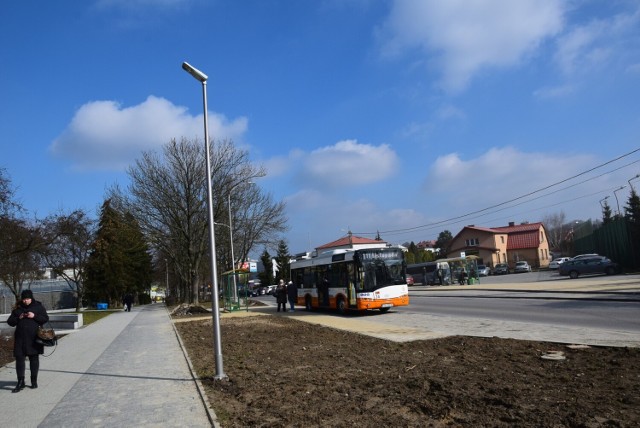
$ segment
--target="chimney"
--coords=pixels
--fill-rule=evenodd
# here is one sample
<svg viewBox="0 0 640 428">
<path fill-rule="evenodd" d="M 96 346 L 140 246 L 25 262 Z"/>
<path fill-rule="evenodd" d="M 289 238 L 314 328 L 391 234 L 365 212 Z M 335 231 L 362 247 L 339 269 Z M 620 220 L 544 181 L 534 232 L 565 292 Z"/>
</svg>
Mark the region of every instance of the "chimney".
<svg viewBox="0 0 640 428">
<path fill-rule="evenodd" d="M 515 222 L 509 222 L 509 227 L 514 227 L 515 226 Z"/>
</svg>

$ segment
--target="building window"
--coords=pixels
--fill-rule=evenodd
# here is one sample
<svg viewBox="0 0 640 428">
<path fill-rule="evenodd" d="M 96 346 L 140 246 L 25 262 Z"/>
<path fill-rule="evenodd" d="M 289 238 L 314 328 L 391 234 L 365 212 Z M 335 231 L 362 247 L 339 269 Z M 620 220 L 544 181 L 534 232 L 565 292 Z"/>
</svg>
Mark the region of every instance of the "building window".
<svg viewBox="0 0 640 428">
<path fill-rule="evenodd" d="M 477 238 L 473 238 L 471 239 L 467 239 L 466 242 L 466 246 L 478 246 L 479 244 L 479 239 Z"/>
<path fill-rule="evenodd" d="M 544 242 L 544 235 L 543 231 L 540 231 L 540 241 L 543 242 Z"/>
<path fill-rule="evenodd" d="M 500 236 L 501 242 L 502 244 L 506 243 L 504 241 L 504 236 Z"/>
</svg>

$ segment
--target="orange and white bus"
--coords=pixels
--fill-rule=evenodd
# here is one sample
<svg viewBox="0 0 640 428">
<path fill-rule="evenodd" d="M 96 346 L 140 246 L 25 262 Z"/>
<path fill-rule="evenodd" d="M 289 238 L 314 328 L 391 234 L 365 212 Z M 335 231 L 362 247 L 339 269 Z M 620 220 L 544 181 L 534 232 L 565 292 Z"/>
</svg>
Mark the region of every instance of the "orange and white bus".
<svg viewBox="0 0 640 428">
<path fill-rule="evenodd" d="M 406 266 L 402 249 L 395 247 L 379 247 L 381 248 L 351 249 L 341 249 L 326 251 L 314 257 L 304 258 L 291 262 L 291 279 L 298 288 L 298 304 L 309 310 L 317 308 L 328 308 L 335 309 L 340 313 L 344 313 L 348 310 L 362 311 L 376 309 L 385 312 L 396 306 L 404 306 L 409 304 L 408 287 L 406 281 Z"/>
</svg>

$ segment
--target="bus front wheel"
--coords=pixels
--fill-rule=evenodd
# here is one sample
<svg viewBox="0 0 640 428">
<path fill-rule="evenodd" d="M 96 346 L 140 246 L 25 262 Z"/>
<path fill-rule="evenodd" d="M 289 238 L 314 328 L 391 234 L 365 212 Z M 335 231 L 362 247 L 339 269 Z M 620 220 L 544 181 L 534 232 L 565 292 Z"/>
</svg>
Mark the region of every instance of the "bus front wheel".
<svg viewBox="0 0 640 428">
<path fill-rule="evenodd" d="M 387 313 L 385 312 L 389 311 L 390 308 L 388 307 L 381 307 L 383 308 L 379 308 L 380 312 L 383 313 Z"/>
<path fill-rule="evenodd" d="M 305 309 L 310 312 L 311 311 L 313 310 L 311 300 L 311 296 L 306 296 L 305 303 Z"/>
<path fill-rule="evenodd" d="M 346 304 L 344 299 L 338 299 L 336 305 L 337 312 L 342 315 L 344 315 L 346 312 Z"/>
</svg>

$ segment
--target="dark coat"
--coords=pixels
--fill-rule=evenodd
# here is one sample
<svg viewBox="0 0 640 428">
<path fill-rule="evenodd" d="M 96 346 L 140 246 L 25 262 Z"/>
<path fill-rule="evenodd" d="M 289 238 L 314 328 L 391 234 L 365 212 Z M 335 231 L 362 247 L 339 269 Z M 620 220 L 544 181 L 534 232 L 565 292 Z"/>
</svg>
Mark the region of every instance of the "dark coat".
<svg viewBox="0 0 640 428">
<path fill-rule="evenodd" d="M 277 303 L 287 303 L 287 290 L 285 285 L 278 285 L 275 292 Z"/>
<path fill-rule="evenodd" d="M 292 300 L 296 300 L 298 296 L 298 288 L 295 284 L 291 283 L 287 285 L 287 294 L 289 299 Z"/>
<path fill-rule="evenodd" d="M 31 355 L 44 354 L 44 347 L 35 342 L 38 326 L 45 324 L 50 319 L 43 305 L 36 300 L 32 300 L 28 306 L 20 302 L 17 308 L 13 310 L 7 321 L 8 326 L 16 327 L 14 337 L 14 357 L 23 357 Z M 22 313 L 34 312 L 34 318 L 19 318 Z"/>
</svg>

